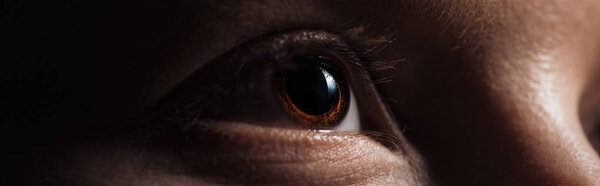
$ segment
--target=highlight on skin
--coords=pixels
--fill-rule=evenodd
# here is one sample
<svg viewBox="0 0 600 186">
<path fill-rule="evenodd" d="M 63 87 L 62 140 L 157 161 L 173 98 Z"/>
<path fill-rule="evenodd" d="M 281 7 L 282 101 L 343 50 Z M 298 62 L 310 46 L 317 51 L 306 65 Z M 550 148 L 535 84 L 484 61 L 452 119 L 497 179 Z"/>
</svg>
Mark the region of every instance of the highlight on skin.
<svg viewBox="0 0 600 186">
<path fill-rule="evenodd" d="M 3 174 L 0 185 L 206 185 L 211 184 L 374 185 L 600 185 L 599 131 L 600 93 L 598 73 L 600 68 L 600 0 L 516 0 L 494 1 L 461 0 L 343 1 L 294 0 L 224 1 L 209 0 L 27 1 L 4 1 L 0 7 L 1 43 L 7 49 L 0 58 L 6 65 L 1 69 L 2 101 L 3 146 L 6 150 L 1 159 L 9 173 Z M 273 90 L 272 72 L 287 68 L 284 58 L 300 54 L 323 55 L 337 60 L 349 88 L 347 112 L 331 129 L 308 129 L 284 109 Z"/>
</svg>

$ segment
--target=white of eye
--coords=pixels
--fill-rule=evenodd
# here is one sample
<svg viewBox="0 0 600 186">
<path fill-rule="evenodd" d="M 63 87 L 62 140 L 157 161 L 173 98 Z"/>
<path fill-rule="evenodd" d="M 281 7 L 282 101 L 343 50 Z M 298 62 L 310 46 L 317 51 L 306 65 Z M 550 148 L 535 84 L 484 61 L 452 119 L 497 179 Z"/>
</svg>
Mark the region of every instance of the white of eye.
<svg viewBox="0 0 600 186">
<path fill-rule="evenodd" d="M 359 112 L 356 100 L 351 90 L 349 91 L 350 97 L 350 99 L 348 108 L 347 112 L 344 117 L 341 121 L 338 126 L 334 127 L 332 131 L 354 132 L 359 133 L 361 130 L 360 119 Z"/>
</svg>

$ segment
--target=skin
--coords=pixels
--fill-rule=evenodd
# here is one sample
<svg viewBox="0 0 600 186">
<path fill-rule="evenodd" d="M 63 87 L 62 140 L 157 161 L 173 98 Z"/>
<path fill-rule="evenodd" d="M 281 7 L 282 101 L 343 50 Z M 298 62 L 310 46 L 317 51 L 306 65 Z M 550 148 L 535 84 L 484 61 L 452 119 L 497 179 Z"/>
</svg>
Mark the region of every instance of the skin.
<svg viewBox="0 0 600 186">
<path fill-rule="evenodd" d="M 38 2 L 29 4 L 18 2 L 8 3 L 3 38 L 11 49 L 3 60 L 11 62 L 3 70 L 4 102 L 3 142 L 10 151 L 1 159 L 16 171 L 4 175 L 6 182 L 17 184 L 101 185 L 285 184 L 292 185 L 318 184 L 329 185 L 365 184 L 390 185 L 600 185 L 600 159 L 597 152 L 600 105 L 598 79 L 600 69 L 600 0 L 508 0 L 504 1 L 444 0 L 420 1 L 237 1 L 132 1 L 103 2 L 80 4 Z M 364 135 L 344 133 L 317 133 L 306 130 L 265 127 L 254 123 L 211 121 L 209 127 L 197 126 L 185 131 L 186 138 L 176 131 L 145 130 L 161 111 L 161 101 L 214 59 L 241 44 L 258 37 L 296 29 L 313 29 L 365 39 L 384 38 L 390 43 L 363 58 L 368 61 L 400 61 L 393 67 L 371 74 L 369 78 L 357 78 L 357 84 L 366 87 L 356 96 L 375 106 L 360 112 L 367 112 L 363 125 L 389 125 L 395 133 L 397 149 L 390 149 L 376 139 Z M 383 77 L 391 80 L 369 85 Z M 211 82 L 208 78 L 199 78 L 197 82 Z"/>
</svg>

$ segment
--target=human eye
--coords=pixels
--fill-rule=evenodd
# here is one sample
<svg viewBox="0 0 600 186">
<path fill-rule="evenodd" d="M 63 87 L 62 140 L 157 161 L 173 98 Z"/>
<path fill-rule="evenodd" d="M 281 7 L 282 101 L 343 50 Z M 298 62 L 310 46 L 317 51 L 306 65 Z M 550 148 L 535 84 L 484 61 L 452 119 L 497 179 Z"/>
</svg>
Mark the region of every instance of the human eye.
<svg viewBox="0 0 600 186">
<path fill-rule="evenodd" d="M 282 109 L 295 121 L 306 128 L 318 130 L 325 130 L 330 129 L 359 132 L 360 128 L 355 100 L 350 89 L 349 85 L 344 78 L 345 75 L 336 64 L 335 60 L 324 55 L 314 54 L 298 54 L 286 60 L 290 63 L 288 68 L 280 69 L 275 72 L 274 78 L 274 83 L 272 87 L 274 94 L 280 104 Z"/>
<path fill-rule="evenodd" d="M 174 106 L 169 110 L 176 110 L 167 115 L 170 121 L 177 121 L 175 125 L 189 125 L 191 121 L 232 121 L 265 126 L 302 129 L 324 132 L 343 131 L 361 133 L 361 117 L 359 105 L 362 100 L 356 98 L 353 89 L 368 90 L 358 98 L 375 99 L 376 93 L 369 89 L 370 81 L 359 57 L 348 44 L 343 41 L 341 37 L 324 31 L 310 31 L 305 30 L 276 35 L 270 35 L 250 41 L 220 56 L 194 74 L 169 96 L 176 99 L 167 100 L 165 105 Z M 368 130 L 381 130 L 368 125 Z M 392 129 L 388 126 L 379 126 L 388 130 Z M 373 103 L 363 103 L 379 106 L 377 102 Z M 372 122 L 376 125 L 382 122 Z"/>
<path fill-rule="evenodd" d="M 398 134 L 393 122 L 379 98 L 360 57 L 355 51 L 355 47 L 347 44 L 341 36 L 324 31 L 312 30 L 300 30 L 266 36 L 251 40 L 221 55 L 189 77 L 160 103 L 161 117 L 156 120 L 154 135 L 149 139 L 178 154 L 172 156 L 187 164 L 182 166 L 187 174 L 200 174 L 212 182 L 268 184 L 276 183 L 303 184 L 350 184 L 369 183 L 375 180 L 382 183 L 402 182 L 402 175 L 416 173 L 415 168 L 409 161 L 413 158 L 410 149 Z"/>
</svg>

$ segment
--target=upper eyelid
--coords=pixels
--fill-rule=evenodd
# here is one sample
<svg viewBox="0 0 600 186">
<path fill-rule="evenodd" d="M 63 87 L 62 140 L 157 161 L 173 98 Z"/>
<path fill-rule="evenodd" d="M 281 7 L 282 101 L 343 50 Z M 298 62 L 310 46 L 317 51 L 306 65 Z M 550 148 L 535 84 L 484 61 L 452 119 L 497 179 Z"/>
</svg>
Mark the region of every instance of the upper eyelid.
<svg viewBox="0 0 600 186">
<path fill-rule="evenodd" d="M 284 54 L 287 50 L 296 47 L 316 47 L 328 50 L 341 59 L 339 66 L 341 67 L 356 98 L 360 116 L 360 123 L 369 123 L 369 128 L 364 129 L 387 134 L 392 137 L 400 134 L 395 122 L 389 114 L 374 86 L 368 71 L 365 66 L 367 62 L 361 60 L 359 55 L 354 52 L 354 46 L 346 44 L 347 40 L 343 40 L 340 36 L 323 31 L 313 30 L 301 30 L 270 36 L 254 39 L 234 48 L 210 62 L 195 72 L 161 100 L 157 107 L 162 109 L 163 113 L 159 113 L 154 126 L 173 128 L 177 130 L 184 130 L 194 125 L 189 121 L 197 121 L 198 112 L 203 108 L 215 109 L 206 105 L 214 100 L 211 95 L 221 96 L 221 93 L 215 93 L 214 90 L 228 90 L 225 82 L 237 79 L 241 76 L 239 72 L 246 66 L 260 66 L 260 60 L 256 61 L 251 58 L 259 58 L 265 55 L 273 55 Z M 389 144 L 399 144 L 400 138 L 385 138 L 385 142 L 394 141 L 384 145 L 390 147 Z M 206 73 L 215 69 L 229 70 L 233 73 Z M 216 79 L 213 75 L 221 76 Z"/>
<path fill-rule="evenodd" d="M 301 47 L 308 48 L 320 48 L 332 52 L 335 56 L 339 57 L 343 64 L 338 64 L 346 71 L 352 71 L 343 74 L 348 75 L 353 75 L 362 74 L 359 76 L 364 77 L 368 76 L 365 71 L 359 69 L 364 69 L 363 65 L 354 50 L 342 41 L 338 35 L 332 34 L 325 31 L 315 30 L 300 30 L 290 32 L 275 34 L 271 34 L 253 39 L 233 48 L 211 61 L 195 72 L 172 91 L 163 98 L 156 107 L 163 108 L 165 117 L 158 118 L 159 122 L 161 120 L 178 121 L 177 116 L 182 115 L 192 115 L 188 111 L 201 107 L 206 104 L 207 100 L 213 99 L 206 96 L 196 94 L 183 97 L 189 97 L 189 101 L 174 103 L 171 101 L 173 97 L 182 97 L 177 95 L 188 90 L 181 89 L 193 89 L 190 91 L 206 91 L 205 94 L 220 95 L 227 94 L 223 92 L 218 92 L 208 93 L 208 91 L 220 90 L 227 91 L 227 82 L 235 80 L 241 76 L 240 71 L 249 66 L 256 66 L 264 68 L 264 64 L 253 64 L 254 58 L 264 57 L 264 55 L 282 55 L 290 49 Z M 223 73 L 216 73 L 212 72 L 213 76 L 207 77 L 206 74 L 208 69 L 223 71 Z"/>
</svg>

